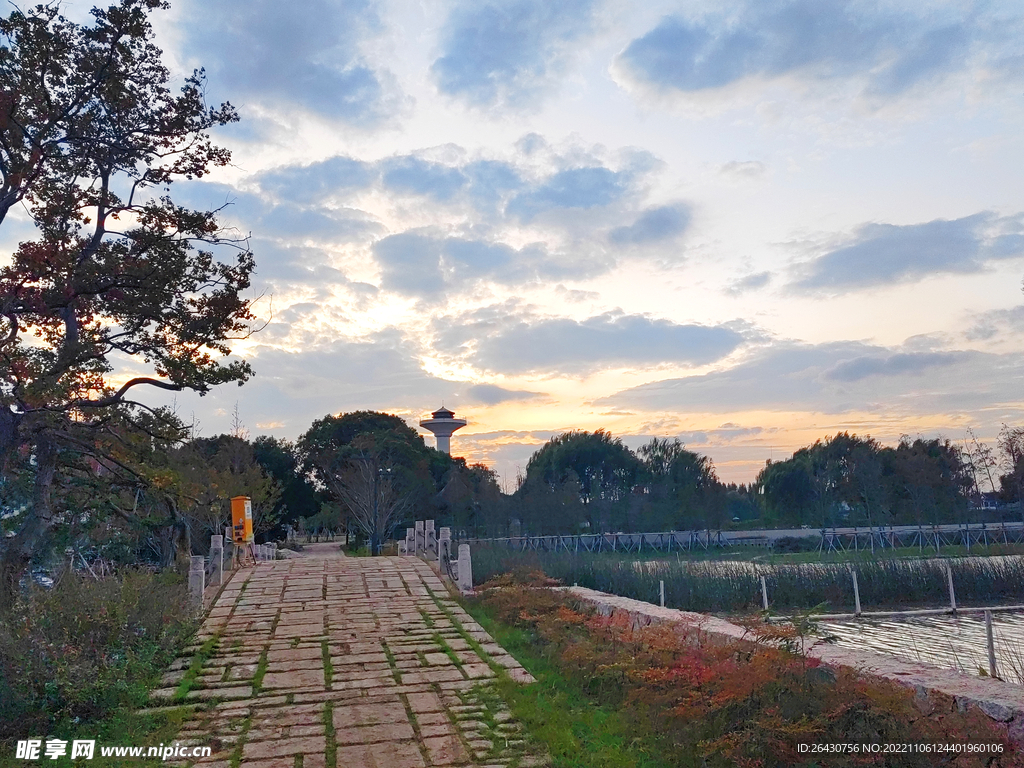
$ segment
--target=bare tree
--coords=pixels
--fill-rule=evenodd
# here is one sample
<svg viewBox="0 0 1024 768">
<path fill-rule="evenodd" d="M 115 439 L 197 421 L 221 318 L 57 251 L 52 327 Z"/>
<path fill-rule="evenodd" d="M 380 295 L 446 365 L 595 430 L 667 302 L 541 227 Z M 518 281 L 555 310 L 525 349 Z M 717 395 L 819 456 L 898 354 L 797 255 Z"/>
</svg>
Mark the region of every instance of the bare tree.
<svg viewBox="0 0 1024 768">
<path fill-rule="evenodd" d="M 997 467 L 998 463 L 990 447 L 986 444 L 979 441 L 972 428 L 968 427 L 964 441 L 964 446 L 961 452 L 965 463 L 972 477 L 975 494 L 980 501 L 982 496 L 981 479 L 987 480 L 990 491 L 996 491 L 997 487 L 991 471 Z"/>
<path fill-rule="evenodd" d="M 349 516 L 369 539 L 371 554 L 379 554 L 384 541 L 391 535 L 406 509 L 411 505 L 412 494 L 402 490 L 392 466 L 375 456 L 355 456 L 350 459 L 346 468 L 332 477 L 332 489 L 348 508 Z"/>
</svg>

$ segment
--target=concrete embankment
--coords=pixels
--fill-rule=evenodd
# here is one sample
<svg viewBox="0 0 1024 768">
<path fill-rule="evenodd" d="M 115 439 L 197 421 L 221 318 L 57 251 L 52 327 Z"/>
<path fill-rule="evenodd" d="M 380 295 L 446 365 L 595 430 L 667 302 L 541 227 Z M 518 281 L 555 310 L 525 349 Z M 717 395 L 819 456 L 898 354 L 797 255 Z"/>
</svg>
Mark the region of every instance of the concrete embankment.
<svg viewBox="0 0 1024 768">
<path fill-rule="evenodd" d="M 955 708 L 963 711 L 974 707 L 1006 729 L 1009 740 L 1018 747 L 1024 747 L 1024 687 L 996 679 L 975 677 L 927 664 L 911 662 L 881 654 L 819 643 L 806 653 L 831 668 L 846 667 L 867 675 L 890 680 L 915 690 L 922 712 L 927 715 Z M 583 601 L 594 606 L 600 614 L 612 617 L 635 629 L 658 624 L 673 623 L 704 633 L 711 640 L 732 641 L 750 638 L 744 628 L 722 619 L 708 615 L 660 607 L 640 601 L 579 587 L 564 588 Z"/>
</svg>

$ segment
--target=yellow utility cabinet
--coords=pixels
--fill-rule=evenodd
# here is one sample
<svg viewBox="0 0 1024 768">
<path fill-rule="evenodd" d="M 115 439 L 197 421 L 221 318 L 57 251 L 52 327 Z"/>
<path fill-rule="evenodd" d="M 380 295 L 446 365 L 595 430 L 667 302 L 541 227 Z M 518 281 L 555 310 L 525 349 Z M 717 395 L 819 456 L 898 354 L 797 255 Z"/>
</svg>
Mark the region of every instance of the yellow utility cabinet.
<svg viewBox="0 0 1024 768">
<path fill-rule="evenodd" d="M 243 496 L 231 497 L 231 504 L 233 527 L 233 541 L 238 544 L 242 544 L 254 541 L 251 502 L 250 497 Z"/>
</svg>

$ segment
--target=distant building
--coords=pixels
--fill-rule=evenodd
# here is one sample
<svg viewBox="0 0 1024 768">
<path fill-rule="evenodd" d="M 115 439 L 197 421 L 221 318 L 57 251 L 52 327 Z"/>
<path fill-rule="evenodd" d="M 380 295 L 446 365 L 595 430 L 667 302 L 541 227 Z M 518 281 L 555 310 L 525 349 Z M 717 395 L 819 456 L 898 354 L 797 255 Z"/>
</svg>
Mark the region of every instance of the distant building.
<svg viewBox="0 0 1024 768">
<path fill-rule="evenodd" d="M 433 433 L 436 439 L 436 449 L 450 455 L 450 438 L 453 433 L 467 424 L 466 419 L 456 419 L 454 413 L 443 406 L 431 414 L 432 418 L 419 422 L 420 427 Z"/>
</svg>

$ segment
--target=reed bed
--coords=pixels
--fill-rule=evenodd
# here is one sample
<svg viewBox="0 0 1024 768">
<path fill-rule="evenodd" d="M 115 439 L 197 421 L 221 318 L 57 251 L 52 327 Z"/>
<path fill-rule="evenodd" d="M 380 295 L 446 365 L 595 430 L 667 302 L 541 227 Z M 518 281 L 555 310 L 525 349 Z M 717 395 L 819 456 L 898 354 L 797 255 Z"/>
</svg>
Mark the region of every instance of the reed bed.
<svg viewBox="0 0 1024 768">
<path fill-rule="evenodd" d="M 951 567 L 958 606 L 964 607 L 1024 603 L 1024 558 L 1016 556 L 920 560 L 880 559 L 849 564 L 841 563 L 767 565 L 742 562 L 668 560 L 640 562 L 627 557 L 619 560 L 574 553 L 514 552 L 500 548 L 477 546 L 472 551 L 474 581 L 479 584 L 499 574 L 520 570 L 539 570 L 560 581 L 649 602 L 658 602 L 659 581 L 664 579 L 666 607 L 703 612 L 737 613 L 761 610 L 760 576 L 765 576 L 771 610 L 776 611 L 809 609 L 824 603 L 828 612 L 854 612 L 851 566 L 856 568 L 863 611 L 948 606 L 949 602 L 946 568 Z"/>
</svg>

